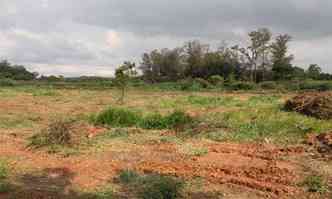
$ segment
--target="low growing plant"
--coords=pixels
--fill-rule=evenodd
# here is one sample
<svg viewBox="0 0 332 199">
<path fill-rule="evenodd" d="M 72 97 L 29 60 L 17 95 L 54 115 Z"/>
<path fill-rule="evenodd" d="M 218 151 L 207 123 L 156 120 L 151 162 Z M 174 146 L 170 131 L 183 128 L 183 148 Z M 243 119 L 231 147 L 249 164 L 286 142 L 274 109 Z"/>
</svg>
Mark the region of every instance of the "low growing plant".
<svg viewBox="0 0 332 199">
<path fill-rule="evenodd" d="M 136 112 L 127 109 L 111 107 L 97 115 L 94 120 L 95 124 L 100 125 L 108 125 L 114 127 L 126 127 L 135 126 L 139 121 L 141 117 L 141 115 Z"/>
</svg>

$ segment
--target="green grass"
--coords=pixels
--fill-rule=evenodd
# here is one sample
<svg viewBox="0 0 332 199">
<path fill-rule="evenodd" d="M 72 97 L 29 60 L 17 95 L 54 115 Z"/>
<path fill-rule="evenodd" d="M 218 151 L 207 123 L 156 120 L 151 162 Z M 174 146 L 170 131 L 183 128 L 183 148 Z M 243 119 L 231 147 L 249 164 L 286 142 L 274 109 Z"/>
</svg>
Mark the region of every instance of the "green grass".
<svg viewBox="0 0 332 199">
<path fill-rule="evenodd" d="M 233 97 L 210 97 L 194 95 L 190 95 L 192 96 L 187 97 L 187 101 L 192 105 L 197 106 L 208 107 L 227 106 L 235 106 L 241 103 L 242 102 Z"/>
<path fill-rule="evenodd" d="M 259 96 L 251 97 L 248 101 L 244 101 L 241 107 L 237 107 L 237 110 L 228 111 L 223 113 L 213 113 L 205 117 L 205 122 L 219 126 L 221 128 L 206 133 L 205 137 L 213 140 L 222 141 L 228 140 L 240 142 L 263 141 L 267 139 L 274 143 L 292 144 L 299 143 L 304 139 L 307 134 L 312 133 L 321 133 L 332 129 L 332 125 L 331 121 L 320 120 L 301 115 L 297 113 L 283 111 L 279 96 L 275 96 Z"/>
<path fill-rule="evenodd" d="M 313 176 L 309 176 L 304 180 L 303 185 L 306 186 L 308 191 L 311 192 L 325 193 L 328 189 L 328 185 L 325 182 L 323 178 L 324 177 L 314 175 Z"/>
<path fill-rule="evenodd" d="M 16 114 L 14 115 L 0 115 L 0 128 L 7 129 L 12 129 L 25 128 L 29 128 L 33 127 L 34 124 L 33 123 L 36 118 L 33 118 L 33 117 L 21 114 L 21 115 Z"/>
<path fill-rule="evenodd" d="M 91 119 L 96 125 L 103 125 L 113 127 L 139 127 L 145 129 L 176 129 L 184 127 L 185 125 L 193 123 L 193 118 L 192 118 L 182 111 L 177 110 L 165 116 L 158 113 L 148 114 L 144 117 L 140 112 L 136 112 L 126 108 L 109 108 Z"/>
<path fill-rule="evenodd" d="M 8 167 L 5 161 L 1 160 L 0 161 L 0 194 L 3 193 L 5 193 L 9 191 L 10 187 L 7 181 L 8 175 Z"/>
<path fill-rule="evenodd" d="M 131 127 L 136 125 L 140 121 L 141 115 L 137 112 L 128 109 L 122 108 L 118 108 L 110 107 L 96 116 L 94 120 L 95 124 L 100 125 L 105 125 L 115 127 Z"/>
</svg>

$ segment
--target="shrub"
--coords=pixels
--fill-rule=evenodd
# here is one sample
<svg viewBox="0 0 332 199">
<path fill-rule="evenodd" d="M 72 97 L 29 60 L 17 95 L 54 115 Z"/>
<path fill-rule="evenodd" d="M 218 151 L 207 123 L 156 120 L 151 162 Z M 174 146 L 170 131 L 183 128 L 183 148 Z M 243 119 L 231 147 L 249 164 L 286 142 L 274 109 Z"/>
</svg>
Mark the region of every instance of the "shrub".
<svg viewBox="0 0 332 199">
<path fill-rule="evenodd" d="M 138 175 L 135 171 L 129 170 L 125 170 L 121 171 L 121 172 L 119 176 L 119 180 L 121 183 L 128 184 L 138 182 L 136 181 L 140 178 L 139 173 Z"/>
<path fill-rule="evenodd" d="M 306 178 L 303 184 L 308 187 L 308 191 L 311 192 L 316 192 L 323 193 L 327 191 L 327 186 L 324 182 L 324 179 L 320 176 L 310 176 Z"/>
<path fill-rule="evenodd" d="M 299 89 L 302 90 L 312 90 L 325 91 L 332 90 L 332 83 L 328 82 L 306 81 L 299 84 Z"/>
<path fill-rule="evenodd" d="M 142 181 L 142 185 L 143 187 L 141 192 L 140 195 L 142 199 L 175 199 L 181 197 L 183 188 L 184 188 L 184 182 L 180 180 L 171 177 L 156 175 L 146 176 Z"/>
<path fill-rule="evenodd" d="M 193 79 L 186 79 L 184 80 L 183 80 L 179 82 L 181 90 L 186 91 L 198 91 L 202 89 L 203 88 L 200 82 L 192 80 Z"/>
<path fill-rule="evenodd" d="M 146 129 L 166 129 L 168 127 L 163 116 L 161 114 L 157 113 L 154 114 L 150 115 L 149 115 L 142 119 L 139 125 L 141 128 Z"/>
<path fill-rule="evenodd" d="M 125 127 L 134 126 L 138 123 L 140 119 L 140 115 L 138 113 L 122 108 L 113 108 L 111 107 L 97 115 L 95 119 L 95 123 L 99 125 L 109 125 L 115 127 Z"/>
<path fill-rule="evenodd" d="M 8 171 L 7 166 L 5 163 L 0 160 L 0 194 L 3 193 L 4 193 L 8 192 L 10 187 L 9 188 L 9 184 L 6 181 L 8 175 Z"/>
<path fill-rule="evenodd" d="M 276 82 L 270 81 L 265 81 L 267 82 L 262 82 L 260 85 L 261 88 L 263 89 L 270 90 L 277 89 L 277 87 L 278 87 Z"/>
<path fill-rule="evenodd" d="M 171 114 L 167 116 L 164 118 L 166 126 L 169 128 L 180 128 L 184 126 L 193 122 L 193 119 L 188 115 L 182 111 L 176 111 Z"/>
<path fill-rule="evenodd" d="M 218 85 L 222 85 L 224 82 L 224 78 L 222 76 L 216 75 L 212 75 L 214 76 L 209 77 L 209 82 L 214 85 L 216 86 Z"/>
<path fill-rule="evenodd" d="M 230 84 L 229 83 L 229 88 L 232 90 L 251 90 L 255 89 L 255 85 L 254 83 L 246 82 L 235 82 Z"/>
<path fill-rule="evenodd" d="M 56 120 L 50 123 L 48 127 L 44 129 L 39 133 L 31 137 L 30 140 L 29 146 L 32 147 L 38 148 L 46 146 L 59 145 L 69 145 L 71 141 L 71 129 L 73 124 L 73 120 L 60 119 L 56 119 Z"/>
<path fill-rule="evenodd" d="M 2 78 L 4 79 L 0 79 L 0 86 L 15 86 L 17 84 L 15 80 L 10 79 L 6 78 Z"/>
<path fill-rule="evenodd" d="M 194 81 L 195 82 L 199 84 L 201 86 L 199 87 L 206 88 L 212 88 L 213 86 L 210 82 L 202 78 L 195 78 Z"/>
<path fill-rule="evenodd" d="M 181 128 L 184 126 L 193 122 L 193 119 L 188 115 L 182 111 L 175 111 L 169 115 L 163 116 L 158 113 L 151 115 L 149 115 L 142 119 L 139 124 L 140 127 L 146 129 L 168 129 Z"/>
</svg>

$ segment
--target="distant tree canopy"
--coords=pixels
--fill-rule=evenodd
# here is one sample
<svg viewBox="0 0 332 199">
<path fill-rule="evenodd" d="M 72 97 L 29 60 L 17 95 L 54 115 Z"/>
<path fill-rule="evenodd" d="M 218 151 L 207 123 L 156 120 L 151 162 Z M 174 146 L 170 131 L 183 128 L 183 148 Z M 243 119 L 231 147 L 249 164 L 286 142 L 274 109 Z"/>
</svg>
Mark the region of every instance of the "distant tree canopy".
<svg viewBox="0 0 332 199">
<path fill-rule="evenodd" d="M 310 65 L 309 69 L 306 71 L 300 67 L 294 66 L 292 64 L 294 56 L 289 53 L 288 45 L 292 37 L 286 34 L 277 35 L 274 39 L 270 30 L 266 28 L 262 28 L 248 33 L 249 41 L 249 45 L 245 47 L 241 47 L 237 45 L 230 47 L 224 44 L 220 46 L 217 50 L 211 50 L 210 46 L 197 40 L 186 42 L 183 46 L 172 49 L 167 49 L 155 50 L 143 54 L 141 63 L 139 67 L 142 70 L 144 79 L 151 82 L 168 81 L 173 81 L 186 78 L 200 78 L 207 79 L 212 76 L 221 76 L 226 80 L 233 77 L 237 80 L 251 81 L 257 83 L 262 81 L 281 80 L 302 79 L 309 78 L 317 80 L 327 80 L 332 79 L 332 75 L 322 72 L 321 68 L 316 65 Z"/>
<path fill-rule="evenodd" d="M 16 80 L 33 80 L 37 78 L 38 74 L 38 73 L 29 72 L 24 66 L 18 65 L 12 65 L 7 61 L 5 60 L 0 62 L 0 79 L 2 78 L 6 78 Z"/>
</svg>

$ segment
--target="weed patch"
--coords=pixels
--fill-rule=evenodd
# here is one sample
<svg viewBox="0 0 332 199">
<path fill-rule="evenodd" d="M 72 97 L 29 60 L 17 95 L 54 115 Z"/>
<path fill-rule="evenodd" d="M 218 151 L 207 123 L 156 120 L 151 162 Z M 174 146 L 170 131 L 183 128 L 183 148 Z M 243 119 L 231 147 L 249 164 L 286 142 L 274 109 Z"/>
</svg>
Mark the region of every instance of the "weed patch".
<svg viewBox="0 0 332 199">
<path fill-rule="evenodd" d="M 5 193 L 9 191 L 10 187 L 6 180 L 7 180 L 8 174 L 8 169 L 7 164 L 3 161 L 0 160 L 0 194 L 3 193 Z"/>
<path fill-rule="evenodd" d="M 324 181 L 323 177 L 314 175 L 315 176 L 311 176 L 307 177 L 303 183 L 303 185 L 307 187 L 308 191 L 311 192 L 325 193 L 327 191 L 328 187 L 326 183 Z"/>
<path fill-rule="evenodd" d="M 184 183 L 182 180 L 171 177 L 154 174 L 148 175 L 140 175 L 133 171 L 129 170 L 125 170 L 120 173 L 119 178 L 120 182 L 132 188 L 140 198 L 145 199 L 172 199 L 181 198 L 184 187 Z"/>
<path fill-rule="evenodd" d="M 127 109 L 121 108 L 115 108 L 111 107 L 97 115 L 94 120 L 95 124 L 100 125 L 105 125 L 115 127 L 129 127 L 134 126 L 140 121 L 141 115 L 138 113 Z"/>
</svg>

